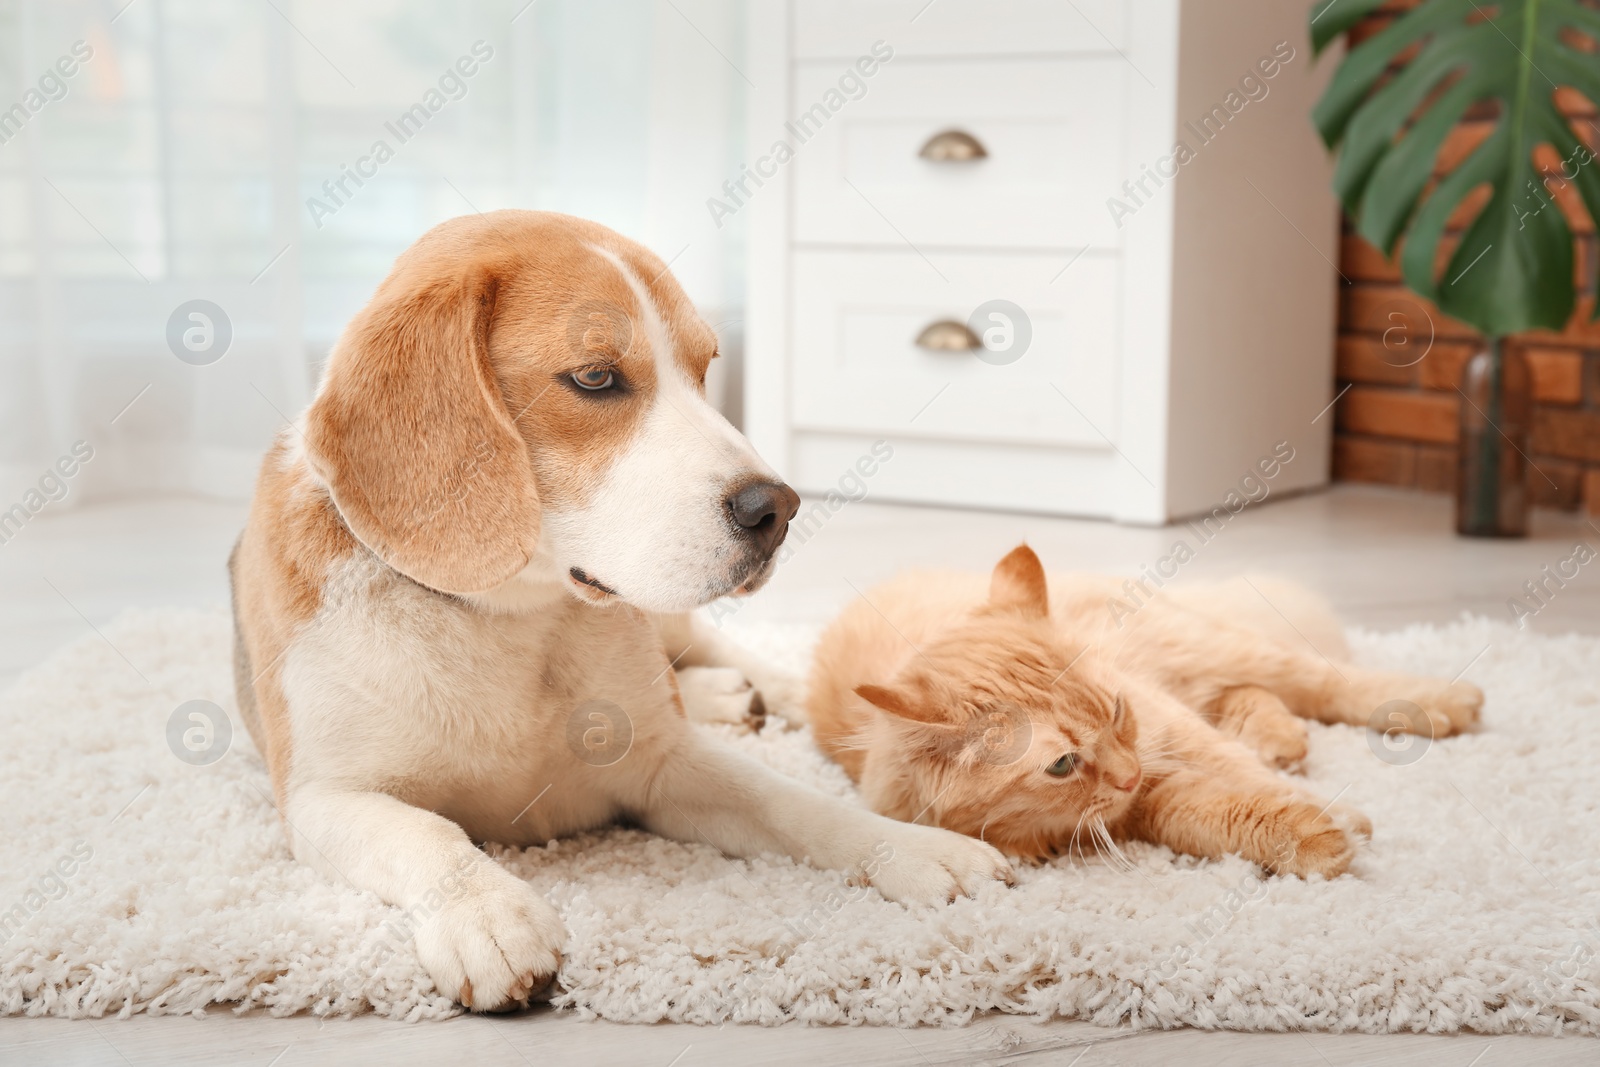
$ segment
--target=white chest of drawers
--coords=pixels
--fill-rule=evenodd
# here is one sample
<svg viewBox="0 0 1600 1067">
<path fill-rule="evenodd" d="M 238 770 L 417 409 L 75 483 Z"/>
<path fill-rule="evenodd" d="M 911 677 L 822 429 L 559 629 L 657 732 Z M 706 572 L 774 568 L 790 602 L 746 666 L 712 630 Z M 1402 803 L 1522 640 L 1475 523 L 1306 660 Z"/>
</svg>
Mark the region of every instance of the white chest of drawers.
<svg viewBox="0 0 1600 1067">
<path fill-rule="evenodd" d="M 1295 0 L 763 0 L 749 6 L 747 166 L 726 205 L 745 213 L 749 243 L 745 428 L 762 452 L 801 491 L 827 492 L 882 438 L 894 447 L 869 484 L 875 498 L 1160 522 L 1212 508 L 1282 440 L 1295 450 L 1271 482 L 1274 492 L 1321 484 L 1327 480 L 1330 388 L 1336 289 L 1337 209 L 1329 188 L 1330 166 L 1307 117 L 1333 60 L 1314 65 L 1305 40 L 1306 6 Z"/>
</svg>

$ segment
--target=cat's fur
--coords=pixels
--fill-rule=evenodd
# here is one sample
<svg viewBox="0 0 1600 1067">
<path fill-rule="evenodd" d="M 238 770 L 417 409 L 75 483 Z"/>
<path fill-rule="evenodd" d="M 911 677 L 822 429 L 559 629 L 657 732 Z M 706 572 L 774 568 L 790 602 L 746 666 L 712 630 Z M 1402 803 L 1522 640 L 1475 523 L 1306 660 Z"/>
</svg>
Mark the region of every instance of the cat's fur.
<svg viewBox="0 0 1600 1067">
<path fill-rule="evenodd" d="M 857 780 L 869 805 L 882 814 L 965 832 L 1021 858 L 1044 858 L 1088 845 L 1120 860 L 1117 840 L 1140 839 L 1206 858 L 1235 852 L 1275 872 L 1336 877 L 1352 862 L 1355 835 L 1370 836 L 1371 825 L 1361 813 L 1322 800 L 1268 766 L 1292 767 L 1307 753 L 1305 719 L 1364 726 L 1387 701 L 1406 700 L 1421 710 L 1387 725 L 1442 737 L 1476 723 L 1483 695 L 1474 685 L 1364 670 L 1351 664 L 1338 622 L 1314 594 L 1293 586 L 1259 580 L 1164 591 L 1130 615 L 1107 609 L 1122 589 L 1114 578 L 1045 574 L 1034 551 L 1023 545 L 1000 561 L 988 582 L 974 574 L 906 574 L 872 591 L 829 626 L 818 647 L 808 697 L 811 722 L 821 747 Z M 1078 762 L 1065 777 L 1046 770 L 1068 754 Z"/>
</svg>

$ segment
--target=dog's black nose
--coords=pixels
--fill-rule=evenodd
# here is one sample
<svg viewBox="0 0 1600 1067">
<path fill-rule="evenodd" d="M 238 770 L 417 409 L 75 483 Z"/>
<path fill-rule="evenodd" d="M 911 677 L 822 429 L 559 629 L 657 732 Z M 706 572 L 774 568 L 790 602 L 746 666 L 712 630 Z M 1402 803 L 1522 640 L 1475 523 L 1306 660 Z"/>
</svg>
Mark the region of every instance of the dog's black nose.
<svg viewBox="0 0 1600 1067">
<path fill-rule="evenodd" d="M 728 496 L 727 505 L 736 525 L 752 534 L 763 553 L 770 554 L 781 543 L 790 520 L 798 511 L 800 503 L 798 495 L 784 483 L 757 481 L 743 485 Z"/>
</svg>

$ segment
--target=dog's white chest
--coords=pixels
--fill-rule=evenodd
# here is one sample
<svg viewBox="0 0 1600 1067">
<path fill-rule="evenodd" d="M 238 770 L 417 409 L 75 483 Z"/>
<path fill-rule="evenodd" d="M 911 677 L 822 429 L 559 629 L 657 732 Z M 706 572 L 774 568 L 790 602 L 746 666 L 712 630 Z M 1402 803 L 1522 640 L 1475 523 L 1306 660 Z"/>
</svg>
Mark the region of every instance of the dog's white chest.
<svg viewBox="0 0 1600 1067">
<path fill-rule="evenodd" d="M 295 640 L 284 664 L 284 686 L 290 709 L 317 708 L 315 716 L 290 713 L 294 737 L 293 778 L 337 779 L 386 792 L 451 818 L 475 838 L 509 843 L 538 842 L 616 819 L 628 776 L 646 778 L 662 734 L 685 728 L 675 712 L 665 665 L 640 652 L 653 648 L 650 625 L 631 611 L 600 611 L 564 602 L 536 614 L 494 614 L 393 581 L 369 585 L 331 602 Z"/>
</svg>

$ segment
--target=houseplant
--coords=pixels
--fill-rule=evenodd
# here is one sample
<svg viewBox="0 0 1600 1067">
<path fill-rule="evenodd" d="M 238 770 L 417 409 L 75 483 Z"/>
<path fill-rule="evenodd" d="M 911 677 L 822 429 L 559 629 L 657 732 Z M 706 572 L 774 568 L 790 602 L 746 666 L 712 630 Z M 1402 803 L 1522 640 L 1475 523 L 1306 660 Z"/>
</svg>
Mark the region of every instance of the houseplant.
<svg viewBox="0 0 1600 1067">
<path fill-rule="evenodd" d="M 1600 221 L 1600 164 L 1557 107 L 1555 92 L 1564 87 L 1600 103 L 1600 60 L 1592 50 L 1600 36 L 1600 9 L 1580 0 L 1423 0 L 1346 55 L 1312 114 L 1327 147 L 1337 152 L 1334 187 L 1361 236 L 1392 257 L 1403 237 L 1400 265 L 1407 285 L 1446 313 L 1480 330 L 1489 341 L 1463 370 L 1456 527 L 1467 536 L 1517 536 L 1525 532 L 1528 372 L 1520 351 L 1504 343 L 1507 336 L 1530 329 L 1562 330 L 1575 307 L 1573 233 L 1551 194 L 1557 183 L 1570 184 L 1588 217 Z M 1316 0 L 1309 15 L 1313 48 L 1317 53 L 1383 4 L 1385 0 Z M 1494 131 L 1468 155 L 1435 180 L 1438 151 L 1464 114 L 1493 109 Z M 1491 192 L 1441 269 L 1438 265 L 1447 224 L 1464 199 L 1486 184 Z M 1558 170 L 1535 164 L 1540 145 L 1560 158 Z M 1399 67 L 1396 60 L 1415 46 L 1415 54 Z"/>
</svg>

